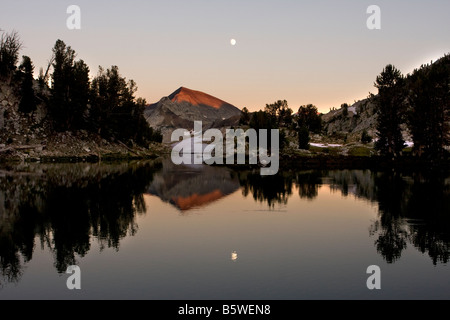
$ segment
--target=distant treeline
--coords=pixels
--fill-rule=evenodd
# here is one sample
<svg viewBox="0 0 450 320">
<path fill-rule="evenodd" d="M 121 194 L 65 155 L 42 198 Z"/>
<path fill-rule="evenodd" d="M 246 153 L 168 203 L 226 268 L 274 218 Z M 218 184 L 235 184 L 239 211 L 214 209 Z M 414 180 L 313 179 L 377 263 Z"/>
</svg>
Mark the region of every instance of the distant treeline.
<svg viewBox="0 0 450 320">
<path fill-rule="evenodd" d="M 17 67 L 19 60 L 19 54 L 22 44 L 17 32 L 2 33 L 0 40 L 0 78 L 11 79 L 20 86 L 20 98 L 19 111 L 24 114 L 31 114 L 37 109 L 38 101 L 46 105 L 48 112 L 47 118 L 52 129 L 59 132 L 66 131 L 86 130 L 90 132 L 97 133 L 107 140 L 113 141 L 118 140 L 128 144 L 135 143 L 145 146 L 152 141 L 162 142 L 162 136 L 148 125 L 143 115 L 146 103 L 145 99 L 140 98 L 136 99 L 134 95 L 137 90 L 136 83 L 121 76 L 118 67 L 114 66 L 106 70 L 100 67 L 97 76 L 91 80 L 89 76 L 90 69 L 83 60 L 75 60 L 77 56 L 75 51 L 61 40 L 57 40 L 52 50 L 52 54 L 46 72 L 41 67 L 38 80 L 39 84 L 39 90 L 35 90 L 33 74 L 34 68 L 32 61 L 29 57 L 23 55 L 21 64 Z"/>
<path fill-rule="evenodd" d="M 301 106 L 296 114 L 293 114 L 293 110 L 288 107 L 288 102 L 285 100 L 279 100 L 271 104 L 266 104 L 265 109 L 251 114 L 247 108 L 243 108 L 240 121 L 240 125 L 247 125 L 252 128 L 257 130 L 262 129 L 280 129 L 280 147 L 282 148 L 287 145 L 286 130 L 296 131 L 298 135 L 299 148 L 304 149 L 309 149 L 310 133 L 321 133 L 322 127 L 322 119 L 317 107 L 311 104 Z"/>
</svg>

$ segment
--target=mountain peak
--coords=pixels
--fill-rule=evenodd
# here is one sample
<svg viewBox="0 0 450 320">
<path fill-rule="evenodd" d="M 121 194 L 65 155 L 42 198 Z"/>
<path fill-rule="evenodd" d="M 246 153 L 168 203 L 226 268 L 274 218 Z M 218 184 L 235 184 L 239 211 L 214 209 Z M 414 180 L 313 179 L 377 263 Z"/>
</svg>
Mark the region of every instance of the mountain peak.
<svg viewBox="0 0 450 320">
<path fill-rule="evenodd" d="M 173 102 L 187 102 L 195 106 L 199 106 L 201 105 L 213 107 L 215 109 L 219 109 L 224 106 L 229 104 L 224 101 L 207 94 L 200 91 L 192 90 L 185 87 L 181 87 L 178 89 L 169 96 L 169 99 Z"/>
<path fill-rule="evenodd" d="M 160 101 L 154 104 L 147 106 L 144 114 L 147 121 L 152 128 L 160 130 L 163 135 L 163 142 L 170 142 L 172 132 L 178 128 L 193 129 L 195 121 L 201 121 L 205 130 L 212 127 L 219 128 L 233 126 L 238 122 L 242 111 L 230 104 L 224 101 L 203 92 L 192 90 L 185 87 L 181 87 L 167 97 L 163 97 Z"/>
</svg>

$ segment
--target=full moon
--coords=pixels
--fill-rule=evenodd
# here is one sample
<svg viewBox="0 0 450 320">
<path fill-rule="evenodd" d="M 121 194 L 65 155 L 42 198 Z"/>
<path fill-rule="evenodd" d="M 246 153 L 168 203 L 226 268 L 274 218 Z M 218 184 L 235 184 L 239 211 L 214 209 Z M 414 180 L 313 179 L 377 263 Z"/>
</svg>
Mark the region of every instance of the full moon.
<svg viewBox="0 0 450 320">
<path fill-rule="evenodd" d="M 230 44 L 233 46 L 235 46 L 237 42 L 235 39 L 231 39 Z"/>
</svg>

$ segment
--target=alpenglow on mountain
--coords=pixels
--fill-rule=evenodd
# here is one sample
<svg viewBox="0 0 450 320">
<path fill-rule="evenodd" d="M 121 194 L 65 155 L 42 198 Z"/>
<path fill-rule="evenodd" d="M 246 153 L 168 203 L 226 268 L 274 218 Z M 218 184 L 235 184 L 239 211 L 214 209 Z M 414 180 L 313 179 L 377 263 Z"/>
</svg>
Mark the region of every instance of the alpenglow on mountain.
<svg viewBox="0 0 450 320">
<path fill-rule="evenodd" d="M 183 128 L 189 130 L 194 129 L 194 121 L 202 121 L 204 130 L 211 128 L 220 128 L 226 126 L 237 124 L 241 114 L 241 110 L 231 104 L 205 93 L 182 87 L 177 90 L 167 97 L 162 98 L 159 102 L 146 107 L 144 114 L 147 121 L 152 128 L 161 130 L 164 142 L 170 142 L 171 134 L 174 130 Z"/>
</svg>

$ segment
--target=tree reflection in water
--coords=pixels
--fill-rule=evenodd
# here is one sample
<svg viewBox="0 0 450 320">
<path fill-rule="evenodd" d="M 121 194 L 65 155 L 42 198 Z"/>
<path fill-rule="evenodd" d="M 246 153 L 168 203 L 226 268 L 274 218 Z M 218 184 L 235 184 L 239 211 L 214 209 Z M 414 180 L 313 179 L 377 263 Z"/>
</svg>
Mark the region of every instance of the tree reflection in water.
<svg viewBox="0 0 450 320">
<path fill-rule="evenodd" d="M 281 172 L 275 176 L 262 177 L 258 172 L 238 171 L 217 167 L 204 169 L 180 168 L 172 169 L 164 163 L 163 169 L 153 163 L 106 165 L 73 164 L 69 165 L 26 165 L 0 170 L 0 272 L 3 279 L 0 284 L 18 282 L 23 274 L 24 265 L 32 259 L 36 245 L 49 249 L 53 255 L 55 268 L 61 273 L 66 272 L 67 266 L 76 264 L 76 258 L 85 256 L 91 249 L 91 238 L 97 239 L 101 250 L 109 247 L 119 251 L 121 239 L 137 233 L 136 215 L 146 212 L 143 194 L 150 193 L 179 208 L 187 210 L 193 206 L 182 206 L 180 200 L 200 199 L 214 191 L 223 199 L 240 188 L 244 197 L 249 197 L 272 208 L 276 205 L 288 205 L 289 198 L 297 196 L 293 191 L 297 188 L 299 197 L 307 201 L 317 201 L 321 186 L 326 185 L 345 196 L 351 195 L 378 204 L 379 217 L 370 227 L 370 236 L 374 238 L 374 245 L 378 253 L 390 264 L 401 258 L 403 251 L 410 245 L 429 255 L 433 263 L 448 263 L 450 250 L 450 182 L 448 172 L 428 173 L 375 172 L 368 170 L 312 171 L 299 171 Z M 196 201 L 194 207 L 207 207 L 213 202 L 209 201 Z"/>
<path fill-rule="evenodd" d="M 367 199 L 378 204 L 379 212 L 379 217 L 370 228 L 370 235 L 376 238 L 375 243 L 376 250 L 388 263 L 392 263 L 400 259 L 403 251 L 407 248 L 408 244 L 413 246 L 423 253 L 427 253 L 432 260 L 433 264 L 449 262 L 450 248 L 450 181 L 448 172 L 437 171 L 415 172 L 409 173 L 393 171 L 385 172 L 357 171 L 338 171 L 329 173 L 333 188 L 342 190 L 343 195 L 348 195 L 350 186 L 354 195 L 360 198 Z"/>
<path fill-rule="evenodd" d="M 450 247 L 450 180 L 448 172 L 437 172 L 433 171 L 423 172 L 405 173 L 393 171 L 385 172 L 375 172 L 368 170 L 341 170 L 337 171 L 315 171 L 283 172 L 271 177 L 263 177 L 255 173 L 239 173 L 239 178 L 244 196 L 252 196 L 255 201 L 264 202 L 271 208 L 276 204 L 287 205 L 289 199 L 293 194 L 293 186 L 298 189 L 300 198 L 304 199 L 313 200 L 317 198 L 319 188 L 324 184 L 328 184 L 332 190 L 341 192 L 343 196 L 352 195 L 378 204 L 379 212 L 379 217 L 370 228 L 370 236 L 377 238 L 374 243 L 378 253 L 389 263 L 397 261 L 409 244 L 413 246 L 421 252 L 429 255 L 432 260 L 433 264 L 449 262 Z"/>
<path fill-rule="evenodd" d="M 373 225 L 372 234 L 377 234 L 376 246 L 379 253 L 384 257 L 387 262 L 391 263 L 400 258 L 402 252 L 409 243 L 423 253 L 427 253 L 435 264 L 449 262 L 450 244 L 450 185 L 445 173 L 439 172 L 417 172 L 410 175 L 404 175 L 394 172 L 377 175 L 375 183 L 377 187 L 377 192 L 380 211 L 380 219 Z"/>
<path fill-rule="evenodd" d="M 18 282 L 23 272 L 23 265 L 32 259 L 37 239 L 42 247 L 47 247 L 53 254 L 57 271 L 61 273 L 65 272 L 68 266 L 76 264 L 76 256 L 84 257 L 91 248 L 91 237 L 95 237 L 100 244 L 101 250 L 107 247 L 118 250 L 122 239 L 128 235 L 133 235 L 137 232 L 136 215 L 146 211 L 143 194 L 150 183 L 155 169 L 151 163 L 141 165 L 90 165 L 86 164 L 68 165 L 55 165 L 23 166 L 9 170 L 2 170 L 0 178 L 0 267 L 1 273 L 6 282 Z"/>
</svg>

